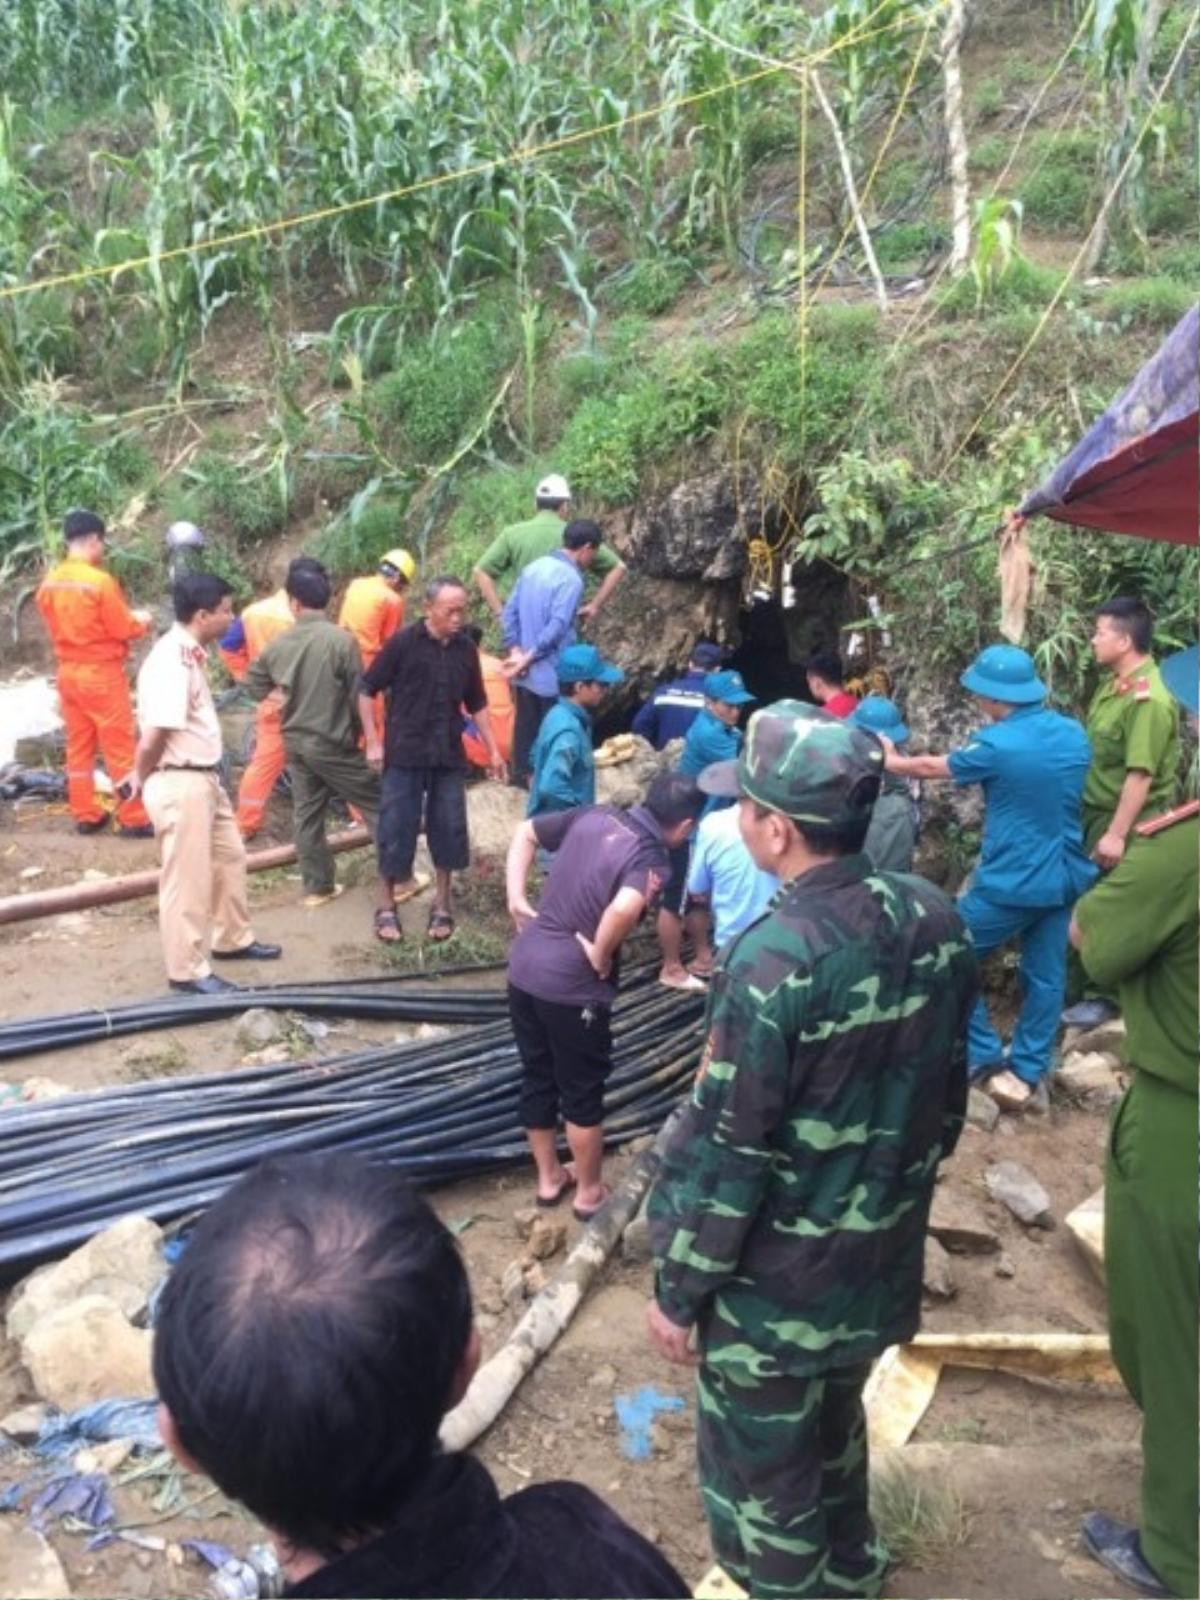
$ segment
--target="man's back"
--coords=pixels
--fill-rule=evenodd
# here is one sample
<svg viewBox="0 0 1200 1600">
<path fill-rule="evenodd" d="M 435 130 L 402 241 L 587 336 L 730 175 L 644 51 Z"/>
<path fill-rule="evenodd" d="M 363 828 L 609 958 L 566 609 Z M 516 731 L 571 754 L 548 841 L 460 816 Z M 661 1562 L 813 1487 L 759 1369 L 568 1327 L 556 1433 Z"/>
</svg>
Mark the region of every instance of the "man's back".
<svg viewBox="0 0 1200 1600">
<path fill-rule="evenodd" d="M 119 583 L 111 573 L 82 560 L 68 556 L 51 570 L 36 590 L 36 602 L 60 662 L 72 663 L 123 662 L 128 655 L 129 641 L 142 635 L 147 629 L 130 614 Z"/>
<path fill-rule="evenodd" d="M 548 699 L 557 693 L 555 666 L 560 650 L 574 641 L 573 621 L 583 592 L 583 576 L 575 561 L 560 549 L 533 562 L 524 569 L 504 609 L 505 642 L 535 652 L 535 659 L 517 683 Z"/>
<path fill-rule="evenodd" d="M 711 904 L 716 947 L 722 948 L 760 916 L 780 887 L 779 880 L 756 866 L 741 835 L 739 816 L 737 807 L 726 807 L 704 816 L 698 828 L 687 883 L 689 893 L 708 896 Z"/>
<path fill-rule="evenodd" d="M 864 856 L 833 860 L 801 876 L 726 950 L 713 980 L 706 1062 L 687 1117 L 666 1159 L 650 1210 L 656 1256 L 667 1256 L 659 1276 L 659 1304 L 685 1322 L 705 1312 L 705 1361 L 746 1383 L 759 1371 L 799 1375 L 867 1360 L 891 1343 L 910 1337 L 918 1325 L 924 1232 L 937 1163 L 955 1144 L 966 1102 L 964 1023 L 976 989 L 974 959 L 959 917 L 945 895 L 919 878 L 872 874 Z"/>
<path fill-rule="evenodd" d="M 704 705 L 703 683 L 706 673 L 697 669 L 660 686 L 640 709 L 633 720 L 632 730 L 661 750 L 676 739 L 685 737 Z"/>
<path fill-rule="evenodd" d="M 362 664 L 354 639 L 323 615 L 301 614 L 293 627 L 278 635 L 247 671 L 246 683 L 253 693 L 255 684 L 264 690 L 275 684 L 285 693 L 282 724 L 285 737 L 315 737 L 341 748 L 354 748 L 360 733 L 354 704 Z"/>
</svg>

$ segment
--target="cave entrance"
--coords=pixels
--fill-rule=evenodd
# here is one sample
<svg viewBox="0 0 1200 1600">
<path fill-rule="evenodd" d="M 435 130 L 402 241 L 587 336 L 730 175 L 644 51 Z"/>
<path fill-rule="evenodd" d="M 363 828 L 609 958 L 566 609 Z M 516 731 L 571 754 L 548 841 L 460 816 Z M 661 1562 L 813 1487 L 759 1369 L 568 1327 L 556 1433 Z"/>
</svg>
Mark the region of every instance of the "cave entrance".
<svg viewBox="0 0 1200 1600">
<path fill-rule="evenodd" d="M 760 705 L 783 698 L 810 700 L 802 666 L 807 657 L 817 650 L 844 651 L 843 629 L 857 616 L 861 603 L 849 578 L 824 560 L 796 563 L 783 573 L 782 594 L 758 590 L 739 613 L 739 636 L 729 664 L 739 671 Z"/>
</svg>

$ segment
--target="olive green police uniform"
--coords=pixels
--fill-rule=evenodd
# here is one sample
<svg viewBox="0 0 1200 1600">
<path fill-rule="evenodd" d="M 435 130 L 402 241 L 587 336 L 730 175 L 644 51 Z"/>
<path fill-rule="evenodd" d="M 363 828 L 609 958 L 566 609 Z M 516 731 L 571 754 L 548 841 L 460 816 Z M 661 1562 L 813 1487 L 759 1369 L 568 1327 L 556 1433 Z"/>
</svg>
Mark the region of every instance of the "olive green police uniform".
<svg viewBox="0 0 1200 1600">
<path fill-rule="evenodd" d="M 1108 1156 L 1105 1195 L 1105 1247 L 1112 1354 L 1128 1390 L 1143 1412 L 1142 1552 L 1156 1574 L 1180 1596 L 1200 1595 L 1197 1565 L 1198 1247 L 1196 1187 L 1200 1142 L 1197 1131 L 1198 897 L 1199 820 L 1193 810 L 1151 837 L 1132 838 L 1122 862 L 1076 905 L 1085 969 L 1101 985 L 1114 988 L 1126 1023 L 1126 1053 L 1136 1074 L 1115 1115 Z"/>
<path fill-rule="evenodd" d="M 1086 729 L 1093 752 L 1082 801 L 1086 849 L 1093 849 L 1113 817 L 1125 779 L 1131 770 L 1150 773 L 1152 784 L 1141 816 L 1152 816 L 1169 809 L 1174 796 L 1179 752 L 1179 709 L 1162 681 L 1157 663 L 1148 659 L 1125 679 L 1109 675 L 1095 692 L 1087 714 Z"/>
<path fill-rule="evenodd" d="M 767 911 L 724 949 L 711 989 L 705 1063 L 648 1205 L 659 1308 L 675 1325 L 698 1328 L 698 1446 L 701 1489 L 716 1554 L 728 1573 L 757 1596 L 877 1595 L 888 1560 L 868 1511 L 866 1434 L 861 1394 L 872 1361 L 887 1345 L 911 1338 L 919 1323 L 924 1236 L 937 1165 L 958 1139 L 966 1097 L 965 1026 L 976 988 L 975 961 L 962 923 L 949 899 L 918 877 L 875 872 L 865 854 L 834 857 L 783 886 Z M 875 737 L 814 708 L 785 700 L 753 717 L 740 761 L 706 768 L 702 788 L 730 767 L 745 794 L 800 821 L 836 826 L 868 818 L 883 764 Z"/>
</svg>

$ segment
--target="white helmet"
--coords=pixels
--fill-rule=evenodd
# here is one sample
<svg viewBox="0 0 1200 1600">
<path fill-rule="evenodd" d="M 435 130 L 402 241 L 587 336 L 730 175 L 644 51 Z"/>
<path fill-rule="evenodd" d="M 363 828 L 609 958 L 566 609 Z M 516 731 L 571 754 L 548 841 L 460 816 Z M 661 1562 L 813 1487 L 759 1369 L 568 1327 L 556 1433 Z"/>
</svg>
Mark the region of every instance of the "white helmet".
<svg viewBox="0 0 1200 1600">
<path fill-rule="evenodd" d="M 173 523 L 168 527 L 165 537 L 168 548 L 172 550 L 203 548 L 206 542 L 205 535 L 201 528 L 189 521 L 181 520 Z"/>
<path fill-rule="evenodd" d="M 542 479 L 535 489 L 535 500 L 569 501 L 571 497 L 569 485 L 565 477 L 559 474 L 552 473 Z"/>
</svg>

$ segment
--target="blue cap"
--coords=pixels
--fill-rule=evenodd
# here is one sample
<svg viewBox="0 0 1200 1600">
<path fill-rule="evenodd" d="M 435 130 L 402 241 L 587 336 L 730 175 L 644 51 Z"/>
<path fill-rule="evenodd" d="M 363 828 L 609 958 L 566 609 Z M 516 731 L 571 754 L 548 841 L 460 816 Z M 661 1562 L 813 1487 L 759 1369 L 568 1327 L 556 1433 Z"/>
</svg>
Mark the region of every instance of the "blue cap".
<svg viewBox="0 0 1200 1600">
<path fill-rule="evenodd" d="M 717 671 L 725 657 L 723 647 L 716 643 L 709 641 L 698 641 L 691 653 L 690 661 L 707 672 Z"/>
<path fill-rule="evenodd" d="M 702 687 L 705 697 L 728 704 L 739 705 L 754 703 L 756 698 L 747 691 L 741 674 L 733 670 L 708 673 L 704 680 Z"/>
<path fill-rule="evenodd" d="M 898 708 L 891 699 L 877 695 L 870 695 L 861 700 L 847 720 L 853 724 L 868 731 L 884 735 L 894 743 L 901 743 L 908 739 L 909 731 Z"/>
<path fill-rule="evenodd" d="M 575 644 L 564 649 L 559 656 L 556 666 L 556 676 L 560 682 L 575 683 L 595 681 L 606 685 L 613 685 L 623 680 L 624 672 L 614 664 L 606 660 L 595 646 L 588 644 Z"/>
<path fill-rule="evenodd" d="M 1198 676 L 1198 658 L 1200 647 L 1193 645 L 1166 658 L 1160 665 L 1160 675 L 1165 685 L 1174 697 L 1178 699 L 1191 716 L 1200 716 L 1200 680 Z"/>
<path fill-rule="evenodd" d="M 1008 704 L 1031 704 L 1042 701 L 1048 693 L 1045 684 L 1038 678 L 1032 657 L 1018 646 L 997 644 L 985 648 L 960 678 L 960 682 L 972 693 Z"/>
</svg>

